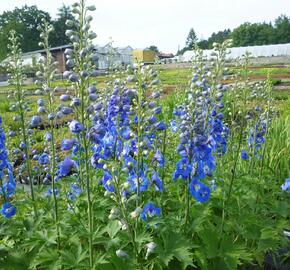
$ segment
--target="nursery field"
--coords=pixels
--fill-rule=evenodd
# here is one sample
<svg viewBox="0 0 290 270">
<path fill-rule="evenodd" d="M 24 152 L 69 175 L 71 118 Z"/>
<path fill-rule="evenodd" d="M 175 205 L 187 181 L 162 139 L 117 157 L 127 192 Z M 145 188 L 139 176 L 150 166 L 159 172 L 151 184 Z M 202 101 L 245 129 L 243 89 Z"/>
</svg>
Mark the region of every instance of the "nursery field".
<svg viewBox="0 0 290 270">
<path fill-rule="evenodd" d="M 215 270 L 290 269 L 290 228 L 289 221 L 290 205 L 290 72 L 288 67 L 251 67 L 247 58 L 242 59 L 236 67 L 226 67 L 226 53 L 232 42 L 228 41 L 214 46 L 215 53 L 210 62 L 205 62 L 202 51 L 197 48 L 195 58 L 189 68 L 164 69 L 159 65 L 146 66 L 141 63 L 121 69 L 111 69 L 107 76 L 98 76 L 92 61 L 95 57 L 91 46 L 96 36 L 89 28 L 95 6 L 85 6 L 84 0 L 80 0 L 72 9 L 77 20 L 66 22 L 73 29 L 66 32 L 74 47 L 65 51 L 67 63 L 72 69 L 64 72 L 64 82 L 54 80 L 56 71 L 49 48 L 49 36 L 54 29 L 45 21 L 40 25 L 42 44 L 47 56 L 41 59 L 36 85 L 23 85 L 25 77 L 20 55 L 18 33 L 11 31 L 9 48 L 11 59 L 8 70 L 11 74 L 10 86 L 0 90 L 0 270 L 43 269 L 56 270 L 71 269 L 134 270 L 189 270 L 196 269 Z"/>
</svg>

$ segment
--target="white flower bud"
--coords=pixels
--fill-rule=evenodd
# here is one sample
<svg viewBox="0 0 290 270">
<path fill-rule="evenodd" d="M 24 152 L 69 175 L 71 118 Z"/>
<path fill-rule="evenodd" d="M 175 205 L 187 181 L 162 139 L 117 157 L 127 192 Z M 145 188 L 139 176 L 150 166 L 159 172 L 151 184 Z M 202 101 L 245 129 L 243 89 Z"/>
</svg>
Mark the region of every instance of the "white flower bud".
<svg viewBox="0 0 290 270">
<path fill-rule="evenodd" d="M 124 251 L 120 249 L 116 251 L 116 255 L 119 257 L 124 257 L 122 258 L 127 257 L 128 257 L 128 254 Z"/>
<path fill-rule="evenodd" d="M 87 10 L 91 11 L 95 11 L 96 9 L 95 5 L 90 5 L 92 6 L 87 6 Z"/>
<path fill-rule="evenodd" d="M 130 214 L 131 217 L 135 219 L 136 217 L 137 219 L 142 211 L 142 209 L 138 207 L 139 208 L 137 208 L 132 212 Z"/>
<path fill-rule="evenodd" d="M 130 187 L 130 183 L 129 182 L 125 182 L 123 185 L 124 190 L 125 189 L 128 189 Z"/>
<path fill-rule="evenodd" d="M 157 243 L 151 242 L 145 245 L 145 246 L 147 249 L 146 256 L 145 254 L 145 259 L 147 259 L 149 255 L 153 252 L 157 245 L 155 244 Z"/>
</svg>

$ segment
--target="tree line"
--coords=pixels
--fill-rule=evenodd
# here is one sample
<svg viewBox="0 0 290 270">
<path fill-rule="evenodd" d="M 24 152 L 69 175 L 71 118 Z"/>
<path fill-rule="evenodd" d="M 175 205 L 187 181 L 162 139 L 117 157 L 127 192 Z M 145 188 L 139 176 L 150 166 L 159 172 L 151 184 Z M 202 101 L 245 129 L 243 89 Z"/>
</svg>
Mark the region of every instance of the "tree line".
<svg viewBox="0 0 290 270">
<path fill-rule="evenodd" d="M 233 43 L 233 47 L 246 46 L 262 45 L 277 44 L 290 43 L 290 17 L 285 15 L 281 15 L 275 19 L 274 23 L 270 22 L 271 23 L 262 22 L 264 23 L 251 23 L 247 22 L 242 24 L 236 28 L 232 30 L 226 29 L 222 31 L 214 32 L 208 39 L 198 40 L 197 36 L 193 28 L 191 28 L 188 34 L 186 41 L 185 47 L 177 52 L 182 55 L 184 52 L 193 48 L 194 44 L 197 44 L 200 48 L 205 49 L 213 49 L 213 43 L 218 42 L 218 43 L 222 42 L 227 39 L 232 39 Z"/>
<path fill-rule="evenodd" d="M 7 50 L 8 38 L 10 30 L 14 29 L 17 33 L 21 33 L 20 39 L 21 48 L 23 52 L 27 52 L 36 50 L 40 49 L 39 43 L 40 41 L 40 33 L 37 27 L 41 22 L 42 18 L 49 22 L 53 25 L 55 31 L 51 35 L 50 39 L 50 43 L 52 47 L 64 45 L 68 44 L 70 42 L 65 33 L 67 27 L 65 23 L 67 19 L 74 20 L 70 7 L 64 5 L 58 9 L 57 17 L 53 20 L 47 12 L 38 9 L 37 6 L 28 6 L 26 5 L 21 8 L 16 8 L 11 11 L 7 11 L 3 12 L 0 16 L 0 60 L 6 59 L 7 55 Z"/>
</svg>

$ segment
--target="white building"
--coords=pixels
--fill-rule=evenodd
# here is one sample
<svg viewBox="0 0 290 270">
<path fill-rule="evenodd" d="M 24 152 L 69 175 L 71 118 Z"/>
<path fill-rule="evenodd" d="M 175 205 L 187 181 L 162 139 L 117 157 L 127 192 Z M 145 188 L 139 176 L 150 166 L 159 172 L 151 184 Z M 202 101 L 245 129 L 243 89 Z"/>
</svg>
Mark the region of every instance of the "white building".
<svg viewBox="0 0 290 270">
<path fill-rule="evenodd" d="M 114 67 L 130 65 L 133 63 L 133 58 L 132 56 L 133 52 L 133 48 L 129 46 L 125 47 L 112 47 L 110 43 L 109 43 L 104 46 L 95 46 L 95 52 L 98 56 L 98 60 L 96 61 L 96 65 L 98 69 L 107 69 L 110 67 Z"/>
</svg>

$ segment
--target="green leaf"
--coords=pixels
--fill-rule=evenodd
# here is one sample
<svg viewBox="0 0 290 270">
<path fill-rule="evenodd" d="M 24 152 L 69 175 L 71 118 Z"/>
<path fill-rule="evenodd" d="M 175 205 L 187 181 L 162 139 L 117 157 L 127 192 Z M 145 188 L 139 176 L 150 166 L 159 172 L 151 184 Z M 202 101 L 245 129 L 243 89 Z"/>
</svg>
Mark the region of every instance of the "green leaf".
<svg viewBox="0 0 290 270">
<path fill-rule="evenodd" d="M 193 255 L 190 251 L 193 247 L 193 246 L 189 244 L 187 240 L 185 239 L 179 234 L 175 232 L 167 232 L 162 235 L 163 242 L 164 243 L 160 242 L 157 244 L 156 253 L 158 253 L 160 260 L 166 265 L 164 266 L 168 266 L 169 262 L 175 257 L 176 259 L 182 263 L 182 269 L 186 269 L 187 266 L 193 266 Z"/>
<path fill-rule="evenodd" d="M 112 220 L 114 221 L 110 221 L 107 226 L 106 226 L 104 230 L 108 233 L 111 239 L 115 237 L 116 234 L 120 231 L 121 227 L 117 220 Z"/>
</svg>

